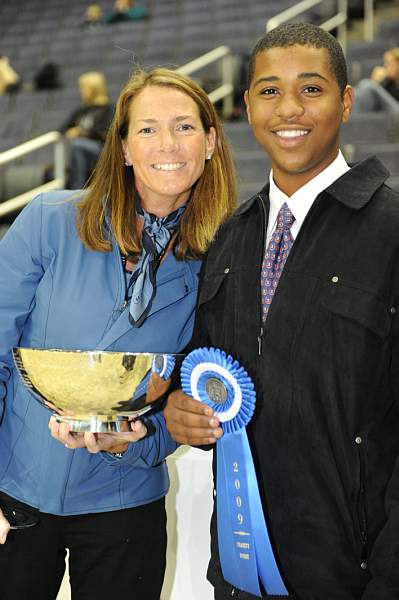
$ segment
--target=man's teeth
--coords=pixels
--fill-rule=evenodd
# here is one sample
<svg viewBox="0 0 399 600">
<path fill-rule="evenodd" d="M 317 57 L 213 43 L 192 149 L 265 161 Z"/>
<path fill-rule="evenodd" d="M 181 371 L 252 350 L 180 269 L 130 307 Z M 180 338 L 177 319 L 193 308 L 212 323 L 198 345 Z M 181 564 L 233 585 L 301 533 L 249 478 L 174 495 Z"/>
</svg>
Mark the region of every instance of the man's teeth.
<svg viewBox="0 0 399 600">
<path fill-rule="evenodd" d="M 169 163 L 153 164 L 153 167 L 157 170 L 159 170 L 170 171 L 179 169 L 184 166 L 184 162 L 180 162 L 176 163 Z"/>
<path fill-rule="evenodd" d="M 276 134 L 280 137 L 287 138 L 291 138 L 300 136 L 304 136 L 308 134 L 308 130 L 280 130 L 282 131 L 277 131 Z"/>
</svg>

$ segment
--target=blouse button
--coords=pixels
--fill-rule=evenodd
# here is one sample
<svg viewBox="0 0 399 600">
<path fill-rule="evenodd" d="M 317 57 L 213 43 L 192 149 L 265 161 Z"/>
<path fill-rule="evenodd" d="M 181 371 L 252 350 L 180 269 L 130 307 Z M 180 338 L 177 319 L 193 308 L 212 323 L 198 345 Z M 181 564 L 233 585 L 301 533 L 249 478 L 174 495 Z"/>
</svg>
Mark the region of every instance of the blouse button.
<svg viewBox="0 0 399 600">
<path fill-rule="evenodd" d="M 331 279 L 331 281 L 334 283 L 338 283 L 339 279 L 339 277 L 335 275 L 335 277 L 334 275 Z"/>
</svg>

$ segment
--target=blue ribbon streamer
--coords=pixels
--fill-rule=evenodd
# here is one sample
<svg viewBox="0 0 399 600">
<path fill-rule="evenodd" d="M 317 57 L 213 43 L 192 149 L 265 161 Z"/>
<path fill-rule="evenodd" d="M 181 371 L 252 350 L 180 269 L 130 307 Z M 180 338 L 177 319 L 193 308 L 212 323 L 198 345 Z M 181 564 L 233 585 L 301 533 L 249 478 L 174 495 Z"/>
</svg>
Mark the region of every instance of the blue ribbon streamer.
<svg viewBox="0 0 399 600">
<path fill-rule="evenodd" d="M 257 596 L 262 597 L 259 580 L 269 595 L 287 596 L 288 592 L 281 577 L 273 552 L 264 516 L 251 452 L 245 427 L 252 417 L 255 404 L 255 393 L 252 381 L 244 369 L 235 361 L 220 350 L 201 348 L 190 353 L 183 362 L 181 370 L 182 385 L 184 392 L 209 405 L 214 409 L 221 420 L 224 436 L 216 443 L 217 457 L 217 515 L 219 556 L 224 578 L 236 587 Z M 222 403 L 216 403 L 208 396 L 206 384 L 211 378 L 219 380 L 225 387 L 227 394 L 226 400 Z M 231 416 L 232 408 L 236 401 L 235 394 L 231 380 L 233 376 L 236 381 L 242 397 L 241 405 L 236 415 L 229 421 L 225 419 L 226 414 Z"/>
</svg>

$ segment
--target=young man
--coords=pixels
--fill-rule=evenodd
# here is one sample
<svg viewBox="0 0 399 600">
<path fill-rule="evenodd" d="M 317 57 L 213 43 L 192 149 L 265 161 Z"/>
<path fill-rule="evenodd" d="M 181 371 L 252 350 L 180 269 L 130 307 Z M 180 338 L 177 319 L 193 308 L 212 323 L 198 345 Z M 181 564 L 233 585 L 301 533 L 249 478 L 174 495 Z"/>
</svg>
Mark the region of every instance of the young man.
<svg viewBox="0 0 399 600">
<path fill-rule="evenodd" d="M 250 59 L 249 84 L 245 97 L 248 116 L 255 136 L 273 161 L 268 185 L 241 207 L 224 227 L 210 251 L 202 275 L 193 347 L 211 346 L 223 349 L 242 363 L 254 380 L 257 396 L 255 414 L 247 427 L 261 498 L 275 557 L 290 598 L 301 600 L 393 600 L 399 598 L 399 472 L 395 464 L 399 451 L 398 366 L 399 242 L 399 195 L 383 184 L 389 174 L 375 157 L 349 168 L 339 150 L 340 125 L 349 119 L 353 98 L 347 80 L 345 59 L 338 43 L 331 35 L 308 23 L 279 26 L 258 42 Z M 170 395 L 165 413 L 169 431 L 178 442 L 202 446 L 216 441 L 223 433 L 211 409 L 178 391 Z M 216 528 L 212 524 L 212 556 L 208 574 L 218 600 L 256 598 L 225 581 L 220 566 Z"/>
</svg>

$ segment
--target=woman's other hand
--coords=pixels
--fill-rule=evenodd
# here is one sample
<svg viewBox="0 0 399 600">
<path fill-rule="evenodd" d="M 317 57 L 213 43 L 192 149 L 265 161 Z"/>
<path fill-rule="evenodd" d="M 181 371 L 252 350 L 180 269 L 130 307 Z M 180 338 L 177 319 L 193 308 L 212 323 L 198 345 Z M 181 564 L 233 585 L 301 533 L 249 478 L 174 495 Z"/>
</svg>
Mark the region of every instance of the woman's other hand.
<svg viewBox="0 0 399 600">
<path fill-rule="evenodd" d="M 122 422 L 121 426 L 125 431 L 114 433 L 81 433 L 71 432 L 68 424 L 63 422 L 59 423 L 55 417 L 51 417 L 49 423 L 49 428 L 52 436 L 68 448 L 72 449 L 85 448 L 91 453 L 96 453 L 103 451 L 114 453 L 123 453 L 128 449 L 129 443 L 136 442 L 145 437 L 147 433 L 147 429 L 143 422 L 139 420 Z"/>
<path fill-rule="evenodd" d="M 7 537 L 8 534 L 11 528 L 10 524 L 4 516 L 2 511 L 0 509 L 0 544 L 5 544 Z"/>
</svg>

